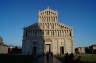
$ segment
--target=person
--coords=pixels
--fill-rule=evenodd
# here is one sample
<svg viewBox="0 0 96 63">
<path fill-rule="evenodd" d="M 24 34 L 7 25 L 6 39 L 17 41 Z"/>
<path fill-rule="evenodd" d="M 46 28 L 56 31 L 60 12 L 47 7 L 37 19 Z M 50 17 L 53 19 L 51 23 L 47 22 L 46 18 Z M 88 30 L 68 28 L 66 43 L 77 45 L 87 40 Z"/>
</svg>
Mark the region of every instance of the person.
<svg viewBox="0 0 96 63">
<path fill-rule="evenodd" d="M 81 56 L 78 56 L 77 60 L 76 58 L 76 63 L 80 63 L 80 60 Z"/>
<path fill-rule="evenodd" d="M 68 53 L 66 53 L 64 59 L 64 63 L 69 63 L 69 57 Z"/>
<path fill-rule="evenodd" d="M 50 58 L 53 63 L 53 54 L 54 53 L 50 52 Z"/>
<path fill-rule="evenodd" d="M 74 54 L 72 52 L 69 56 L 69 63 L 75 63 L 74 56 Z"/>
<path fill-rule="evenodd" d="M 47 61 L 49 61 L 49 51 L 48 53 L 47 51 L 46 56 Z"/>
</svg>

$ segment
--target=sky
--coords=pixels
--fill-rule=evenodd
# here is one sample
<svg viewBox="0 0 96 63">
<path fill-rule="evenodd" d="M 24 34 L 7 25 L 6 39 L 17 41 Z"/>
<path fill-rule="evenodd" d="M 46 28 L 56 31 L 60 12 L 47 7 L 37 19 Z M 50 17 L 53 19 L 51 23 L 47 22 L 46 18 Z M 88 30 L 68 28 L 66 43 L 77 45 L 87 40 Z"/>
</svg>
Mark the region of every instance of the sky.
<svg viewBox="0 0 96 63">
<path fill-rule="evenodd" d="M 96 44 L 96 27 L 95 29 L 96 25 L 96 0 L 0 0 L 0 36 L 4 39 L 4 43 L 8 45 L 20 46 L 22 45 L 23 33 L 23 28 L 27 26 L 29 26 L 34 23 L 38 22 L 38 12 L 43 10 L 49 7 L 54 10 L 58 12 L 59 16 L 59 22 L 67 25 L 73 28 L 74 34 L 74 39 L 75 47 L 84 47 L 94 44 Z"/>
</svg>

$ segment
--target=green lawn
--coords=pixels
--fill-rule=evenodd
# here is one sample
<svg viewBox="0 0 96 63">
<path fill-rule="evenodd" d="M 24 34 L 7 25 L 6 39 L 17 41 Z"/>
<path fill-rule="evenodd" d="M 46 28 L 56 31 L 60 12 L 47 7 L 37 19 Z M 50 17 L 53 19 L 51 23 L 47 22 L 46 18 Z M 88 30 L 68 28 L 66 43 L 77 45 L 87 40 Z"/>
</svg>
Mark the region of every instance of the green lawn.
<svg viewBox="0 0 96 63">
<path fill-rule="evenodd" d="M 92 55 L 93 54 L 86 54 L 84 55 L 79 55 L 81 56 L 80 61 L 85 62 L 96 62 L 96 54 Z"/>
<path fill-rule="evenodd" d="M 96 54 L 81 54 L 81 55 L 77 55 L 74 57 L 75 59 L 79 57 L 80 56 L 80 63 L 96 63 Z M 64 56 L 56 56 L 57 58 L 63 62 L 64 60 Z"/>
</svg>

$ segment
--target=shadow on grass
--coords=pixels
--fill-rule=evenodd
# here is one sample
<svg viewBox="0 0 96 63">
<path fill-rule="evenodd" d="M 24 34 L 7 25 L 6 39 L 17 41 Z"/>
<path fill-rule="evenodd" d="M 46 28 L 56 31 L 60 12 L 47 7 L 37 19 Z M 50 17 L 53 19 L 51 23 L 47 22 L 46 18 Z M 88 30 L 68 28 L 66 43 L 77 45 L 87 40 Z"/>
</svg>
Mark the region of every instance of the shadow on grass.
<svg viewBox="0 0 96 63">
<path fill-rule="evenodd" d="M 6 63 L 4 62 L 9 63 L 33 63 L 35 59 L 36 58 L 31 57 L 33 56 L 20 55 L 0 55 L 0 63 Z"/>
</svg>

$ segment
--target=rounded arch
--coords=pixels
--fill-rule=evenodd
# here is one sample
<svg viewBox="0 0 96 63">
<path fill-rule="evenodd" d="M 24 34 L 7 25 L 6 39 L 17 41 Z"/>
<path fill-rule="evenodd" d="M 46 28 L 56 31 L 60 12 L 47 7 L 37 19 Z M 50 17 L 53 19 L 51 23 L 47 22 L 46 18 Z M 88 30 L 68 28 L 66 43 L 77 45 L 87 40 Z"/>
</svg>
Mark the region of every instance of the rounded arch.
<svg viewBox="0 0 96 63">
<path fill-rule="evenodd" d="M 47 39 L 44 41 L 48 42 L 52 42 L 52 40 L 51 39 Z"/>
</svg>

